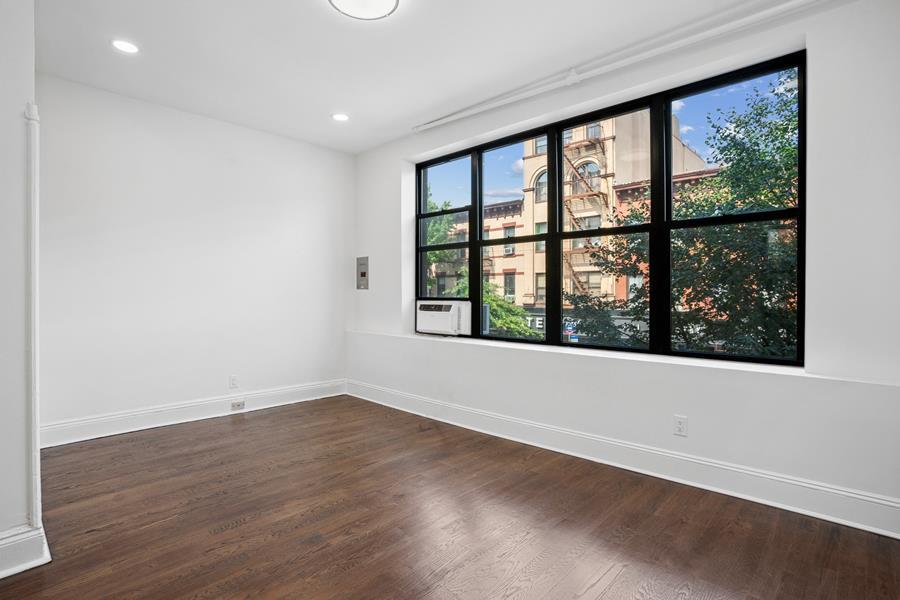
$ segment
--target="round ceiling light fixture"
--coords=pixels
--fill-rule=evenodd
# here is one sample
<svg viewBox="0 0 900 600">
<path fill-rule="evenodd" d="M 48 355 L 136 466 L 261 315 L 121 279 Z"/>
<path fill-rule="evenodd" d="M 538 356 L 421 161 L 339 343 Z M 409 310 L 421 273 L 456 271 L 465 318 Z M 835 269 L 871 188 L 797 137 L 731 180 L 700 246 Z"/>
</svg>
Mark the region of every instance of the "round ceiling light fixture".
<svg viewBox="0 0 900 600">
<path fill-rule="evenodd" d="M 111 42 L 113 47 L 117 50 L 127 54 L 135 54 L 139 52 L 138 46 L 128 41 L 120 39 L 116 39 Z"/>
<path fill-rule="evenodd" d="M 399 5 L 399 0 L 329 0 L 329 3 L 340 13 L 355 19 L 364 20 L 375 20 L 382 19 L 394 13 L 397 9 Z"/>
</svg>

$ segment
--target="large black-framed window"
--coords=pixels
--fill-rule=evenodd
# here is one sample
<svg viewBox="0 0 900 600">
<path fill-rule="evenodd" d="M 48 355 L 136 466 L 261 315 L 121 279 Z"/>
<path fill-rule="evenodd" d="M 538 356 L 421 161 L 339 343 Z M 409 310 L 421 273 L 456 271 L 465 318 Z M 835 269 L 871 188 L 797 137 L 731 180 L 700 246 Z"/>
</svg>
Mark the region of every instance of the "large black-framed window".
<svg viewBox="0 0 900 600">
<path fill-rule="evenodd" d="M 794 54 L 518 134 L 417 165 L 417 298 L 422 299 L 468 299 L 473 303 L 471 336 L 520 342 L 795 365 L 803 365 L 805 194 L 805 52 Z"/>
</svg>

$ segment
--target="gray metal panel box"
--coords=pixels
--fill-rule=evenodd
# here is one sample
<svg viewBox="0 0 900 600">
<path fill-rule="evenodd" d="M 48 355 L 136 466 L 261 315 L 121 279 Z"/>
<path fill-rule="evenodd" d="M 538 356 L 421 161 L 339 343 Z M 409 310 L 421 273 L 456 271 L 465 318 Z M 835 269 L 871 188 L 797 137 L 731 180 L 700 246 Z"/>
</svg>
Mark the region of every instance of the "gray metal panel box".
<svg viewBox="0 0 900 600">
<path fill-rule="evenodd" d="M 361 290 L 365 290 L 369 288 L 369 257 L 357 257 L 356 262 L 356 289 Z"/>
</svg>

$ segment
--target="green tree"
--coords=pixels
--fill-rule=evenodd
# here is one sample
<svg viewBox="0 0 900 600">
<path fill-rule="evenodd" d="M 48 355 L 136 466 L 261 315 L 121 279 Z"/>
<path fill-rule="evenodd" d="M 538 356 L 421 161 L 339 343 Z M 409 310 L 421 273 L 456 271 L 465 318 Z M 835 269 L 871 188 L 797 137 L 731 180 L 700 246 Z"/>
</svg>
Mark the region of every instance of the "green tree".
<svg viewBox="0 0 900 600">
<path fill-rule="evenodd" d="M 437 295 L 437 273 L 443 269 L 455 274 L 460 274 L 461 269 L 465 269 L 467 280 L 467 272 L 465 253 L 457 249 L 446 249 L 444 250 L 428 251 L 423 258 L 426 262 L 424 273 L 426 289 L 430 290 L 432 295 Z M 449 214 L 436 217 L 432 217 L 426 220 L 425 243 L 430 246 L 451 243 L 464 240 L 465 236 L 460 236 L 460 230 L 457 226 L 460 214 Z M 428 189 L 426 203 L 426 210 L 430 213 L 449 209 L 451 205 L 448 201 L 439 204 L 432 199 L 430 188 Z M 452 297 L 462 297 L 452 290 L 445 291 L 444 295 Z"/>
<path fill-rule="evenodd" d="M 685 350 L 705 352 L 716 350 L 734 354 L 791 358 L 796 355 L 797 305 L 797 230 L 794 221 L 765 221 L 750 223 L 677 229 L 672 233 L 672 343 Z M 717 110 L 707 116 L 709 157 L 722 167 L 715 176 L 704 177 L 677 188 L 673 202 L 674 218 L 681 219 L 794 207 L 798 198 L 798 104 L 795 69 L 781 72 L 767 90 L 753 89 L 743 110 Z M 577 331 L 591 337 L 593 342 L 614 345 L 646 345 L 649 337 L 646 328 L 650 286 L 633 287 L 628 299 L 603 299 L 580 294 L 566 294 L 573 309 L 567 314 L 577 321 Z M 617 277 L 637 276 L 648 262 L 645 236 L 636 234 L 606 237 L 590 254 L 592 262 L 604 272 Z M 618 225 L 646 221 L 648 204 L 639 201 L 616 219 Z"/>
</svg>

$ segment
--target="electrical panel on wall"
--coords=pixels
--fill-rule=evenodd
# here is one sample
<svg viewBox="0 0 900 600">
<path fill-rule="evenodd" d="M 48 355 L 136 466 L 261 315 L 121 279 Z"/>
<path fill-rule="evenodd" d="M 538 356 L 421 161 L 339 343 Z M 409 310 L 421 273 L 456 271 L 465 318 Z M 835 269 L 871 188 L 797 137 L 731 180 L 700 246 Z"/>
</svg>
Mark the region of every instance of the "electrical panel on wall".
<svg viewBox="0 0 900 600">
<path fill-rule="evenodd" d="M 357 257 L 356 262 L 356 289 L 361 290 L 365 290 L 369 288 L 369 257 Z"/>
</svg>

